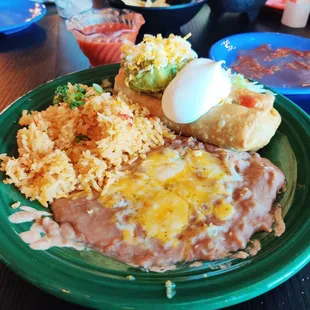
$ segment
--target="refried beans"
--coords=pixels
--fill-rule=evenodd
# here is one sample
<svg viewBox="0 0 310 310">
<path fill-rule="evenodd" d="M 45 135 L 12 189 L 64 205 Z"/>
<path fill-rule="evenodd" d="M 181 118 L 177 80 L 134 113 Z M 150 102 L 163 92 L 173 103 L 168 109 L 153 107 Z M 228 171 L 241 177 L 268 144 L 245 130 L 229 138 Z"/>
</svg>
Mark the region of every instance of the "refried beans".
<svg viewBox="0 0 310 310">
<path fill-rule="evenodd" d="M 274 221 L 272 206 L 278 192 L 285 184 L 285 177 L 281 170 L 257 153 L 237 152 L 226 150 L 198 142 L 192 138 L 186 139 L 180 138 L 170 144 L 153 151 L 147 155 L 146 159 L 124 168 L 124 175 L 103 194 L 93 193 L 92 197 L 87 197 L 81 193 L 74 193 L 70 197 L 56 200 L 51 206 L 56 221 L 61 224 L 70 224 L 74 229 L 76 234 L 85 241 L 88 246 L 118 260 L 131 265 L 146 268 L 170 268 L 179 262 L 201 260 L 215 260 L 224 258 L 240 249 L 244 249 L 254 233 L 260 231 L 271 232 Z"/>
</svg>

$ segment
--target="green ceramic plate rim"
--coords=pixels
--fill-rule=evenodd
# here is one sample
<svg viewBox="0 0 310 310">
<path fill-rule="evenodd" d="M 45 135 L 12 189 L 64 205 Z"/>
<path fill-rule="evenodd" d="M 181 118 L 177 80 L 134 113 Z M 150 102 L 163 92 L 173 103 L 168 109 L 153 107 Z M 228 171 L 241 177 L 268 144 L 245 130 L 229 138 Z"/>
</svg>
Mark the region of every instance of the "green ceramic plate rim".
<svg viewBox="0 0 310 310">
<path fill-rule="evenodd" d="M 297 272 L 310 261 L 310 243 L 305 241 L 304 243 L 298 243 L 294 244 L 294 251 L 289 253 L 290 257 L 283 257 L 283 260 L 277 263 L 276 267 L 266 264 L 266 270 L 263 270 L 259 276 L 254 279 L 248 279 L 243 283 L 236 283 L 232 289 L 224 294 L 220 294 L 208 303 L 208 309 L 212 309 L 220 307 L 226 307 L 249 299 L 257 296 L 277 286 L 285 281 Z M 44 277 L 47 268 L 43 261 L 28 258 L 27 262 L 23 265 L 19 265 L 19 260 L 20 256 L 13 256 L 7 251 L 5 255 L 0 254 L 0 259 L 12 269 L 16 273 L 35 285 L 60 298 L 87 306 L 91 307 L 106 306 L 110 306 L 110 309 L 127 308 L 122 304 L 117 302 L 113 303 L 109 300 L 100 303 L 92 302 L 89 296 L 73 287 L 73 291 L 69 294 L 60 290 L 60 287 L 71 287 L 62 284 L 59 278 L 66 275 L 61 275 L 56 272 L 53 278 Z M 171 309 L 190 306 L 193 309 L 197 309 L 205 304 L 205 299 L 200 297 L 195 300 L 180 303 L 173 299 L 171 300 L 166 299 L 158 300 L 156 307 L 167 308 Z M 104 71 L 106 69 L 117 70 L 120 65 L 116 65 L 93 68 L 69 74 L 46 83 L 29 92 L 25 95 L 17 99 L 0 114 L 1 115 L 11 108 L 13 104 L 19 101 L 19 99 L 33 92 L 39 92 L 42 87 L 48 83 L 59 82 L 64 78 L 74 77 L 77 73 L 82 74 L 86 72 Z M 306 113 L 293 103 L 283 96 L 279 95 L 277 96 L 288 105 L 288 109 L 293 110 L 300 119 L 305 125 L 310 124 L 310 118 Z M 100 284 L 108 284 L 117 289 L 128 286 L 128 280 L 111 280 L 105 281 L 101 279 Z M 204 283 L 208 279 L 201 279 L 196 281 L 192 281 L 188 285 L 193 289 L 203 287 Z M 137 280 L 130 282 L 130 286 L 137 289 L 145 289 L 145 282 Z M 310 234 L 310 219 L 306 219 L 307 227 L 306 233 Z M 293 239 L 298 240 L 301 234 L 297 229 Z M 143 304 L 138 302 L 135 309 L 143 309 Z M 241 269 L 229 272 L 239 274 L 245 272 Z M 0 253 L 4 253 L 4 241 L 0 246 Z M 22 257 L 23 252 L 23 248 L 21 247 L 17 249 Z M 185 283 L 180 283 L 180 289 L 184 289 Z M 255 269 L 254 264 L 248 266 L 248 269 Z M 151 284 L 152 289 L 160 284 Z M 5 244 L 7 250 L 12 244 Z M 79 275 L 75 275 L 77 280 L 79 279 Z M 97 282 L 91 285 L 100 285 Z M 11 236 L 6 236 L 9 240 Z M 35 263 L 36 268 L 32 268 Z M 269 275 L 265 276 L 266 271 Z M 20 243 L 15 245 L 19 247 Z M 226 277 L 224 273 L 223 279 Z"/>
</svg>

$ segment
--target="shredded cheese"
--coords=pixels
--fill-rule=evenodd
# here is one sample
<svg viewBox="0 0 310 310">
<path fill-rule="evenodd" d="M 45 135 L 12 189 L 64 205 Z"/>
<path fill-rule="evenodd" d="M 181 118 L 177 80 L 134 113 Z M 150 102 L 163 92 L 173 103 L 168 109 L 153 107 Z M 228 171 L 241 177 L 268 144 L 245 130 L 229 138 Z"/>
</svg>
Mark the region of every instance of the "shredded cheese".
<svg viewBox="0 0 310 310">
<path fill-rule="evenodd" d="M 122 64 L 124 68 L 131 71 L 135 71 L 140 73 L 144 71 L 151 71 L 155 68 L 163 68 L 170 64 L 177 64 L 185 60 L 189 60 L 197 58 L 197 54 L 191 48 L 191 44 L 185 39 L 189 38 L 190 34 L 184 38 L 170 34 L 168 38 L 163 38 L 161 34 L 156 35 L 158 36 L 145 35 L 142 42 L 136 45 L 130 42 L 126 42 L 122 47 Z"/>
</svg>

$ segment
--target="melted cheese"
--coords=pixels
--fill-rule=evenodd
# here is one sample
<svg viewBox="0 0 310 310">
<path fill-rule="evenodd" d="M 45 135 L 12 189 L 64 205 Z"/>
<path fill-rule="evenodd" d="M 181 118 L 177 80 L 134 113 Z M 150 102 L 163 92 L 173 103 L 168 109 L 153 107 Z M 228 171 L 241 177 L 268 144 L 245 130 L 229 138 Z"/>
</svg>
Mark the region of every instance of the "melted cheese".
<svg viewBox="0 0 310 310">
<path fill-rule="evenodd" d="M 226 171 L 220 160 L 206 151 L 189 149 L 181 156 L 177 150 L 167 148 L 161 151 L 152 152 L 147 157 L 134 171 L 130 171 L 123 177 L 109 188 L 108 193 L 100 198 L 102 204 L 106 207 L 126 209 L 126 220 L 118 214 L 115 220 L 122 231 L 123 239 L 127 242 L 137 244 L 137 239 L 134 235 L 134 227 L 140 226 L 148 238 L 155 238 L 172 245 L 177 245 L 177 237 L 187 226 L 192 218 L 201 221 L 207 216 L 213 215 L 220 220 L 227 220 L 234 214 L 234 208 L 225 199 L 227 195 L 226 181 L 232 181 L 232 177 Z"/>
<path fill-rule="evenodd" d="M 220 204 L 215 206 L 213 212 L 216 217 L 220 220 L 227 220 L 231 218 L 235 211 L 234 210 L 233 206 L 227 203 L 220 203 Z"/>
<path fill-rule="evenodd" d="M 144 204 L 143 212 L 140 212 L 137 219 L 147 232 L 147 236 L 157 238 L 163 241 L 168 242 L 184 229 L 188 223 L 189 213 L 189 208 L 188 203 L 173 192 L 166 191 L 162 192 L 158 192 L 147 201 Z"/>
</svg>

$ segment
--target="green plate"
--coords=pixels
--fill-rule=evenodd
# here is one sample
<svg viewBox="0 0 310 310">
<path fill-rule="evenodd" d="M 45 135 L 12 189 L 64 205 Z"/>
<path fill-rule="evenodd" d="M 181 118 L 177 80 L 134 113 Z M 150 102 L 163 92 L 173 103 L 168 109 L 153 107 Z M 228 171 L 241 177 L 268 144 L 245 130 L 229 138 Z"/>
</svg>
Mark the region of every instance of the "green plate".
<svg viewBox="0 0 310 310">
<path fill-rule="evenodd" d="M 32 251 L 17 235 L 29 228 L 28 224 L 13 225 L 8 220 L 8 216 L 15 212 L 10 206 L 13 202 L 18 201 L 38 209 L 43 209 L 38 203 L 27 201 L 14 186 L 0 184 L 0 209 L 1 231 L 0 254 L 2 260 L 15 272 L 32 283 L 58 297 L 93 308 L 106 309 L 200 309 L 204 307 L 211 309 L 232 305 L 254 297 L 267 291 L 282 283 L 297 272 L 310 260 L 310 205 L 310 162 L 310 123 L 309 116 L 283 96 L 277 94 L 275 106 L 281 114 L 283 120 L 279 130 L 268 146 L 261 151 L 262 155 L 268 158 L 285 172 L 287 179 L 287 191 L 279 199 L 285 211 L 286 232 L 278 239 L 271 234 L 256 234 L 262 240 L 262 250 L 254 257 L 244 260 L 233 259 L 206 263 L 199 267 L 191 267 L 187 264 L 180 265 L 176 270 L 160 274 L 153 273 L 133 268 L 91 251 L 78 251 L 71 249 L 54 248 L 47 251 Z M 94 68 L 64 76 L 39 87 L 16 101 L 0 115 L 0 130 L 1 134 L 0 153 L 16 154 L 16 133 L 19 128 L 18 121 L 23 109 L 34 110 L 42 110 L 50 105 L 56 87 L 68 82 L 90 84 L 94 82 L 100 83 L 102 79 L 108 77 L 113 80 L 119 69 L 118 65 Z M 176 283 L 176 296 L 171 299 L 166 298 L 165 283 L 168 279 Z M 125 278 L 130 274 L 137 279 L 132 282 Z M 1 174 L 1 180 L 5 177 Z"/>
</svg>

